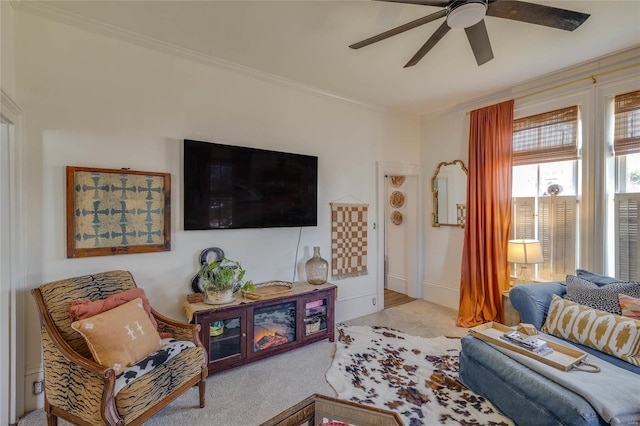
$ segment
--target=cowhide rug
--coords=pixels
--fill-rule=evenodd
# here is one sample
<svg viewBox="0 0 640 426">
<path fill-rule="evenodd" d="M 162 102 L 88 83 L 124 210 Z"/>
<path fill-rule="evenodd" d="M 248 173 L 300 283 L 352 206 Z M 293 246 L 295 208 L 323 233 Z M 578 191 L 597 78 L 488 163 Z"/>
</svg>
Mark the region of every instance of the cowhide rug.
<svg viewBox="0 0 640 426">
<path fill-rule="evenodd" d="M 458 381 L 458 362 L 461 340 L 442 336 L 428 339 L 409 335 L 388 328 L 377 327 L 339 325 L 339 336 L 334 360 L 325 377 L 338 393 L 338 398 L 393 411 L 399 414 L 407 426 L 444 424 L 455 425 L 513 425 L 511 421 L 499 413 L 491 403 L 467 388 Z"/>
</svg>

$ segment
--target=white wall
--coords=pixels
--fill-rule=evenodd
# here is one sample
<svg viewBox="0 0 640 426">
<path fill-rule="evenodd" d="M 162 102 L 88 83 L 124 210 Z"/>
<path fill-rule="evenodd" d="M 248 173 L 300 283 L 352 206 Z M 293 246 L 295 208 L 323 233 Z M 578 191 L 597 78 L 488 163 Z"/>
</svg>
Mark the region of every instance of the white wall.
<svg viewBox="0 0 640 426">
<path fill-rule="evenodd" d="M 299 229 L 182 231 L 182 191 L 180 145 L 184 138 L 314 155 L 319 157 L 319 206 L 318 227 L 303 229 L 297 265 L 298 277 L 304 278 L 304 263 L 311 255 L 313 246 L 319 245 L 324 258 L 330 259 L 330 202 L 348 195 L 370 203 L 368 276 L 338 281 L 337 322 L 375 311 L 370 295 L 376 293 L 378 236 L 372 225 L 376 220 L 376 161 L 382 159 L 404 163 L 419 156 L 419 119 L 393 116 L 380 111 L 206 65 L 112 38 L 85 31 L 25 13 L 16 11 L 15 28 L 17 91 L 19 101 L 28 116 L 26 134 L 25 218 L 27 225 L 27 286 L 31 288 L 52 280 L 113 269 L 131 270 L 139 286 L 145 289 L 153 306 L 170 317 L 181 319 L 180 304 L 185 300 L 201 249 L 214 246 L 223 248 L 228 256 L 243 262 L 248 278 L 258 282 L 273 279 L 291 280 Z M 64 167 L 68 165 L 168 172 L 172 175 L 172 248 L 170 252 L 69 259 L 65 256 L 65 182 Z M 35 304 L 28 300 L 27 371 L 34 373 L 40 368 L 40 341 Z"/>
<path fill-rule="evenodd" d="M 12 4 L 8 1 L 0 1 L 0 51 L 1 55 L 0 66 L 0 86 L 6 94 L 15 99 L 15 79 L 14 56 L 14 43 L 13 28 L 14 12 Z"/>
<path fill-rule="evenodd" d="M 422 160 L 425 194 L 424 235 L 424 266 L 423 299 L 456 309 L 458 308 L 460 271 L 463 243 L 463 228 L 447 226 L 439 227 L 432 227 L 431 216 L 433 209 L 433 204 L 431 194 L 431 178 L 439 163 L 444 161 L 449 162 L 458 159 L 463 161 L 468 167 L 468 145 L 469 117 L 461 110 L 455 110 L 423 117 L 421 129 L 422 135 Z"/>
</svg>

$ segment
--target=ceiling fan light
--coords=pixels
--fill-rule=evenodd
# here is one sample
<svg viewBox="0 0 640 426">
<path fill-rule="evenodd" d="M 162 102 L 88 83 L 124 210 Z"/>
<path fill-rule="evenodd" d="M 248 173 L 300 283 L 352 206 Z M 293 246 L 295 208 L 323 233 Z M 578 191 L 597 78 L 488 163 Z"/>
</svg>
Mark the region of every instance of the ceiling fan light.
<svg viewBox="0 0 640 426">
<path fill-rule="evenodd" d="M 481 21 L 486 16 L 487 5 L 485 1 L 481 0 L 480 1 L 468 2 L 461 2 L 458 6 L 454 5 L 448 10 L 447 17 L 447 25 L 451 28 L 467 28 L 472 26 Z"/>
</svg>

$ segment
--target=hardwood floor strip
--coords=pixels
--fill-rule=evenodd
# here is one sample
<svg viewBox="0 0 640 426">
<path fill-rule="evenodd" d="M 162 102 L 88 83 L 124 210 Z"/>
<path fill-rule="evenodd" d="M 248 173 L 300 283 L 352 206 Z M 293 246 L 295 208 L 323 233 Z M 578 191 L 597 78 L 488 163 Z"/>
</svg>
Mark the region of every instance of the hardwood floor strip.
<svg viewBox="0 0 640 426">
<path fill-rule="evenodd" d="M 404 294 L 397 292 L 391 290 L 385 289 L 384 294 L 384 308 L 386 309 L 391 307 L 400 305 L 408 303 L 416 299 L 410 297 Z"/>
</svg>

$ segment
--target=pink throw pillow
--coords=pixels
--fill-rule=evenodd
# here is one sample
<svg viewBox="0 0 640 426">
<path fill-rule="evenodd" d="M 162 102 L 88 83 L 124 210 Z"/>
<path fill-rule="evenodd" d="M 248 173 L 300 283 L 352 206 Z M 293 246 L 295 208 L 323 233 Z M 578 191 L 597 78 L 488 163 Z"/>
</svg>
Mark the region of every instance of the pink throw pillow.
<svg viewBox="0 0 640 426">
<path fill-rule="evenodd" d="M 143 307 L 149 318 L 154 328 L 157 329 L 157 323 L 152 313 L 150 304 L 142 288 L 134 288 L 107 297 L 107 298 L 93 301 L 86 299 L 75 300 L 71 304 L 69 314 L 69 319 L 73 322 L 85 319 L 99 314 L 128 302 L 137 298 L 142 299 Z M 160 332 L 160 338 L 172 338 L 173 334 L 169 332 Z"/>
<path fill-rule="evenodd" d="M 86 299 L 75 300 L 71 304 L 69 314 L 69 319 L 73 322 L 91 317 L 121 305 L 137 298 L 141 298 L 143 303 L 143 307 L 149 318 L 153 326 L 157 329 L 157 323 L 151 312 L 150 304 L 142 288 L 134 288 L 109 296 L 106 298 L 93 301 Z"/>
<path fill-rule="evenodd" d="M 622 312 L 622 316 L 624 316 L 640 320 L 640 298 L 633 297 L 623 294 L 619 294 L 619 300 Z"/>
</svg>

